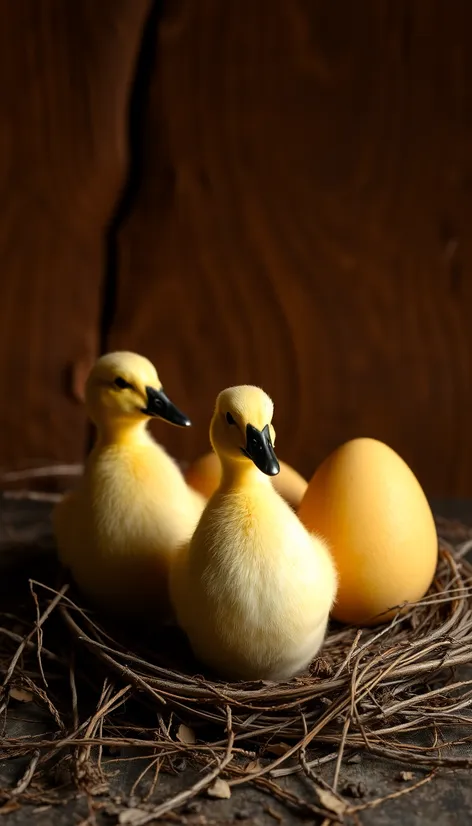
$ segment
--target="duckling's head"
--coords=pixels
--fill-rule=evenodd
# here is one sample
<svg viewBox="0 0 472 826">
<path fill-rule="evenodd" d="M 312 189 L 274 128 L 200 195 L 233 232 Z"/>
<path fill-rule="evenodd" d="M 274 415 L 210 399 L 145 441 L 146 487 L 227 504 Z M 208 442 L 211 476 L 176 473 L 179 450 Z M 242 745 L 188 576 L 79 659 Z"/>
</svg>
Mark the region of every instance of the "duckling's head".
<svg viewBox="0 0 472 826">
<path fill-rule="evenodd" d="M 253 463 L 260 471 L 269 476 L 278 475 L 280 468 L 274 451 L 275 431 L 272 425 L 273 407 L 272 401 L 262 389 L 248 384 L 225 389 L 218 395 L 210 430 L 210 440 L 222 463 L 234 462 Z"/>
<path fill-rule="evenodd" d="M 87 411 L 93 422 L 98 426 L 108 423 L 144 421 L 151 417 L 158 417 L 178 426 L 186 427 L 192 423 L 170 400 L 164 392 L 155 368 L 149 360 L 133 352 L 113 352 L 100 357 L 89 374 L 86 385 L 85 396 Z"/>
</svg>

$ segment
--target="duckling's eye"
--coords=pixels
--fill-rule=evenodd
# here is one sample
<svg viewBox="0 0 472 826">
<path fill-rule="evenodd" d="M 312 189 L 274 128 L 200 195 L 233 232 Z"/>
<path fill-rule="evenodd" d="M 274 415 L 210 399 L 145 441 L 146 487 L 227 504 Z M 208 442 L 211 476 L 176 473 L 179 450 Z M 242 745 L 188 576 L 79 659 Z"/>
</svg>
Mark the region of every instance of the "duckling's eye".
<svg viewBox="0 0 472 826">
<path fill-rule="evenodd" d="M 226 420 L 229 425 L 235 425 L 236 423 L 235 419 L 233 417 L 230 412 L 227 412 L 226 415 Z"/>
<path fill-rule="evenodd" d="M 124 389 L 129 388 L 127 389 L 132 389 L 132 385 L 125 380 L 121 377 L 117 377 L 114 382 L 115 386 L 116 386 L 120 389 Z"/>
</svg>

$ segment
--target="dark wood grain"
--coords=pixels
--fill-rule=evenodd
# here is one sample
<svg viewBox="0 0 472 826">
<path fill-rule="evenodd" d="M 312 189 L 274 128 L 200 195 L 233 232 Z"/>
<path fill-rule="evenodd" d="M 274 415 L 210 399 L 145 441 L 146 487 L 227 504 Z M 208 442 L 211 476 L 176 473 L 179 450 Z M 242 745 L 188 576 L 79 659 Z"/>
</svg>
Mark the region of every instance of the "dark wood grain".
<svg viewBox="0 0 472 826">
<path fill-rule="evenodd" d="M 157 33 L 156 62 L 145 128 L 143 174 L 134 208 L 121 230 L 117 312 L 108 345 L 134 348 L 154 359 L 169 391 L 196 422 L 189 433 L 161 429 L 160 434 L 177 456 L 191 458 L 207 449 L 207 425 L 217 391 L 239 381 L 261 383 L 275 400 L 279 454 L 307 475 L 338 442 L 357 435 L 370 435 L 387 441 L 407 459 L 429 493 L 472 493 L 471 380 L 472 247 L 469 230 L 472 218 L 472 53 L 469 47 L 472 7 L 466 0 L 344 0 L 331 4 L 318 0 L 203 0 L 169 3 Z"/>
<path fill-rule="evenodd" d="M 72 460 L 82 458 L 85 444 L 85 412 L 75 396 L 84 374 L 99 351 L 101 296 L 105 267 L 105 234 L 127 173 L 127 107 L 143 25 L 149 6 L 148 0 L 115 0 L 68 2 L 61 0 L 0 0 L 0 261 L 1 271 L 0 330 L 0 463 L 6 465 L 19 458 Z"/>
</svg>

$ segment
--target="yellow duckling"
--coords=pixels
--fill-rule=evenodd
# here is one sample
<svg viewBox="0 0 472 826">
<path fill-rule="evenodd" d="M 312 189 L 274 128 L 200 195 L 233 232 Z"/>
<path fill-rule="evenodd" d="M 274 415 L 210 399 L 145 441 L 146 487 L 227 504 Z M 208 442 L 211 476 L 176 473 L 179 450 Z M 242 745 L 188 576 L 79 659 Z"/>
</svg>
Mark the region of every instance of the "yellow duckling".
<svg viewBox="0 0 472 826">
<path fill-rule="evenodd" d="M 101 357 L 96 363 L 87 380 L 85 397 L 87 412 L 97 429 L 96 443 L 86 462 L 84 473 L 77 490 L 67 495 L 55 509 L 53 520 L 60 560 L 70 569 L 79 588 L 101 607 L 119 614 L 152 612 L 153 616 L 166 617 L 169 607 L 167 581 L 169 560 L 177 546 L 189 540 L 203 510 L 205 500 L 188 487 L 177 465 L 148 432 L 147 425 L 151 417 L 158 417 L 178 426 L 187 427 L 192 423 L 166 396 L 154 367 L 146 358 L 130 352 L 114 352 Z"/>
<path fill-rule="evenodd" d="M 337 574 L 326 544 L 306 530 L 290 507 L 275 490 L 269 479 L 280 471 L 274 449 L 275 433 L 272 425 L 273 403 L 261 389 L 249 385 L 225 389 L 218 397 L 210 429 L 210 440 L 222 466 L 221 482 L 206 507 L 190 542 L 181 548 L 172 561 L 170 571 L 170 594 L 177 620 L 187 635 L 196 656 L 222 676 L 231 679 L 255 679 L 285 680 L 306 668 L 323 643 L 329 614 L 337 590 Z"/>
<path fill-rule="evenodd" d="M 193 488 L 209 499 L 218 487 L 221 475 L 221 464 L 215 453 L 211 451 L 196 459 L 187 469 L 184 474 L 187 483 Z M 291 466 L 279 459 L 280 472 L 271 480 L 276 490 L 294 510 L 297 510 L 306 492 L 308 485 L 307 481 Z"/>
</svg>

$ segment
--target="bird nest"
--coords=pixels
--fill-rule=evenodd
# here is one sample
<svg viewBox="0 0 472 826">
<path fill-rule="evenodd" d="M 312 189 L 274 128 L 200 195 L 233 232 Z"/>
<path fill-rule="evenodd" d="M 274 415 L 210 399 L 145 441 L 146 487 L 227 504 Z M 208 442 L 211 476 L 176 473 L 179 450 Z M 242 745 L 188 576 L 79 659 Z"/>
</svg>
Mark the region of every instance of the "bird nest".
<svg viewBox="0 0 472 826">
<path fill-rule="evenodd" d="M 268 766 L 258 770 L 258 777 L 270 774 L 312 742 L 339 747 L 338 764 L 345 751 L 360 750 L 421 765 L 433 766 L 447 764 L 448 760 L 435 753 L 412 754 L 408 744 L 399 742 L 399 736 L 406 732 L 437 732 L 439 726 L 465 723 L 460 713 L 472 699 L 472 680 L 450 680 L 455 668 L 472 662 L 472 565 L 442 541 L 436 577 L 430 591 L 422 601 L 399 609 L 397 616 L 385 626 L 372 629 L 333 628 L 328 635 L 320 656 L 312 662 L 309 673 L 286 682 L 225 682 L 204 676 L 199 665 L 194 663 L 185 643 L 176 629 L 165 629 L 152 648 L 112 636 L 73 601 L 65 600 L 60 609 L 65 622 L 79 644 L 84 646 L 108 669 L 133 688 L 136 698 L 155 705 L 159 711 L 172 710 L 187 726 L 200 727 L 205 724 L 225 730 L 230 710 L 235 741 L 262 745 L 275 736 L 286 741 L 286 749 Z"/>
<path fill-rule="evenodd" d="M 472 566 L 465 557 L 472 546 L 469 532 L 467 541 L 452 544 L 441 538 L 437 575 L 426 597 L 415 605 L 400 606 L 396 617 L 386 625 L 365 629 L 331 625 L 324 647 L 308 673 L 283 683 L 226 683 L 202 671 L 179 632 L 169 627 L 145 640 L 143 629 L 113 627 L 90 610 L 68 584 L 58 589 L 35 580 L 30 582 L 35 612 L 29 626 L 23 618 L 23 632 L 1 627 L 12 649 L 1 649 L 0 665 L 4 673 L 2 711 L 8 708 L 8 698 L 26 691 L 46 708 L 55 722 L 50 735 L 25 739 L 6 736 L 0 748 L 0 757 L 31 755 L 27 770 L 12 794 L 28 796 L 35 773 L 52 759 L 65 759 L 73 782 L 91 793 L 107 784 L 103 761 L 106 749 L 135 749 L 149 757 L 146 770 L 154 766 L 155 777 L 165 764 L 184 757 L 203 771 L 196 782 L 156 806 L 137 806 L 127 822 L 125 813 L 119 822 L 140 826 L 178 809 L 203 790 L 216 797 L 229 797 L 234 786 L 252 784 L 306 815 L 319 815 L 334 823 L 386 799 L 350 802 L 339 792 L 343 768 L 363 753 L 416 768 L 421 779 L 404 770 L 404 786 L 390 797 L 406 793 L 431 780 L 439 767 L 471 768 L 472 761 L 460 748 L 472 738 L 472 679 L 463 671 L 472 660 Z M 65 712 L 52 689 L 48 669 L 62 671 L 69 685 L 69 707 Z M 315 796 L 307 799 L 279 782 L 279 778 L 299 773 L 310 779 Z M 95 707 L 81 720 L 78 697 L 82 683 L 92 685 Z M 329 784 L 323 774 L 324 764 L 332 764 Z"/>
<path fill-rule="evenodd" d="M 363 734 L 382 738 L 389 733 L 382 728 L 387 719 L 401 714 L 403 705 L 398 705 L 396 685 L 407 689 L 414 677 L 425 687 L 442 672 L 472 661 L 472 651 L 472 566 L 443 545 L 440 551 L 439 564 L 433 587 L 421 602 L 399 609 L 397 616 L 384 627 L 366 630 L 349 627 L 330 630 L 320 657 L 313 661 L 309 674 L 284 682 L 257 681 L 229 683 L 203 676 L 198 665 L 196 674 L 187 665 L 191 655 L 176 629 L 166 629 L 154 638 L 153 651 L 135 639 L 132 648 L 100 625 L 76 603 L 68 599 L 61 606 L 61 613 L 78 643 L 84 645 L 108 668 L 112 669 L 126 682 L 132 683 L 138 693 L 162 707 L 167 706 L 192 723 L 204 722 L 225 726 L 227 704 L 233 711 L 233 725 L 245 733 L 245 738 L 260 738 L 283 730 L 284 736 L 297 739 L 303 735 L 299 711 L 304 711 L 305 724 L 312 726 L 307 740 L 316 736 L 320 743 L 328 726 L 330 731 L 328 742 L 333 742 L 333 725 L 348 708 L 351 713 L 350 730 L 357 733 L 365 743 Z M 421 706 L 421 695 L 415 695 L 414 708 Z M 428 704 L 433 697 L 428 689 Z M 385 693 L 391 695 L 387 703 Z"/>
</svg>

